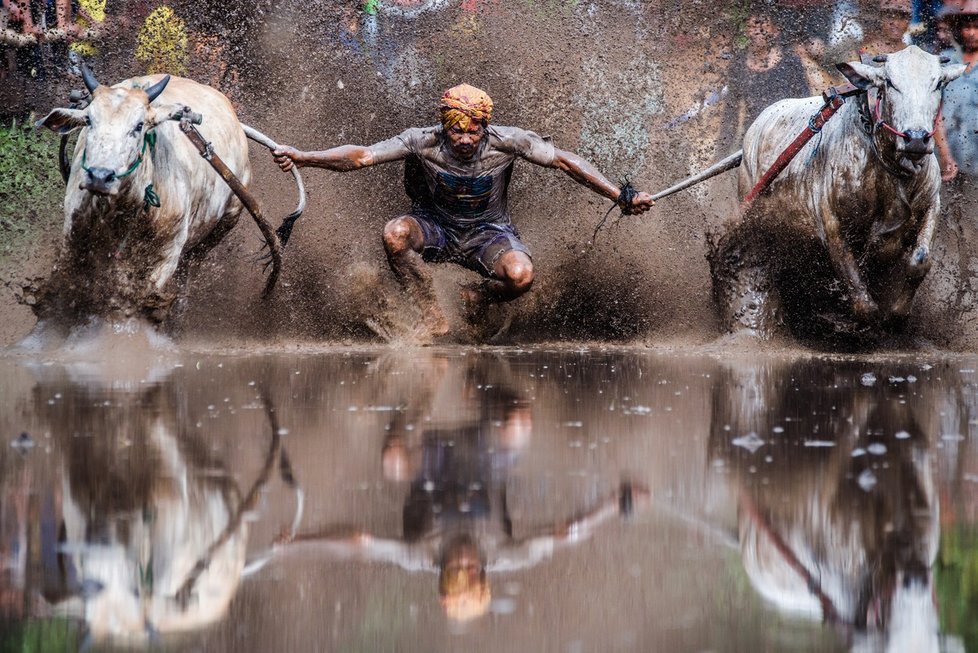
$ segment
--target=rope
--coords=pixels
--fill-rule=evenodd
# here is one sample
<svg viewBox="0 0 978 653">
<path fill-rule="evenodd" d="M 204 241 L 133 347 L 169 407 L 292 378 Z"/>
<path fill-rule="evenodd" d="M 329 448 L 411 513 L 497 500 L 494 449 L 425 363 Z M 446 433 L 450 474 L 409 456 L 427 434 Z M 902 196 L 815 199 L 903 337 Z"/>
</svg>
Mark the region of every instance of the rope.
<svg viewBox="0 0 978 653">
<path fill-rule="evenodd" d="M 617 208 L 621 209 L 621 215 L 627 215 L 626 210 L 630 208 L 638 192 L 631 183 L 627 176 L 623 179 L 620 192 L 613 206 L 604 215 L 594 230 L 591 241 L 592 245 L 596 242 L 596 237 L 598 233 L 604 226 L 610 214 Z"/>
</svg>

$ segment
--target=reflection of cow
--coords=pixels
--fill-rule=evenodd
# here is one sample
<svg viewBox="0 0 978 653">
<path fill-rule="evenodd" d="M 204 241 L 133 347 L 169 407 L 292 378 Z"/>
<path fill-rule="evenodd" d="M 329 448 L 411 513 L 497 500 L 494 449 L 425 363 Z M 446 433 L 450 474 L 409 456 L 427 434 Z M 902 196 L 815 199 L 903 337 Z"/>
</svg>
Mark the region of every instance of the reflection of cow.
<svg viewBox="0 0 978 653">
<path fill-rule="evenodd" d="M 840 68 L 853 84 L 869 91 L 848 102 L 800 152 L 749 211 L 711 242 L 710 261 L 722 329 L 768 337 L 785 322 L 798 335 L 819 336 L 831 333 L 871 335 L 879 325 L 902 321 L 909 313 L 916 290 L 931 266 L 931 244 L 940 207 L 940 175 L 931 139 L 944 87 L 963 73 L 963 65 L 941 65 L 938 58 L 912 46 L 887 58 L 882 68 L 858 63 L 840 64 Z M 803 129 L 822 104 L 822 98 L 781 100 L 764 111 L 745 134 L 739 193 L 744 196 Z"/>
<path fill-rule="evenodd" d="M 142 638 L 149 634 L 182 631 L 214 623 L 224 616 L 244 573 L 248 527 L 244 518 L 279 461 L 287 481 L 291 480 L 272 411 L 272 436 L 265 462 L 251 490 L 242 494 L 232 476 L 212 454 L 206 440 L 193 435 L 196 431 L 180 423 L 176 395 L 168 384 L 140 393 L 101 390 L 83 385 L 46 382 L 36 389 L 38 411 L 64 451 L 63 524 L 59 538 L 62 557 L 56 611 L 82 619 L 94 638 Z M 56 389 L 63 399 L 50 405 L 46 402 Z"/>
<path fill-rule="evenodd" d="M 224 181 L 201 156 L 174 121 L 187 106 L 204 117 L 199 130 L 238 178 L 247 185 L 251 176 L 246 136 L 229 101 L 218 91 L 188 79 L 154 76 L 129 79 L 111 87 L 100 85 L 85 67 L 85 82 L 93 98 L 85 109 L 54 109 L 38 123 L 62 135 L 81 129 L 65 194 L 63 241 L 54 274 L 36 310 L 40 318 L 85 317 L 92 315 L 141 315 L 158 320 L 164 317 L 176 296 L 171 279 L 193 256 L 201 256 L 220 241 L 236 223 L 243 206 Z"/>
<path fill-rule="evenodd" d="M 826 620 L 845 632 L 855 649 L 926 652 L 938 650 L 938 624 L 931 569 L 939 543 L 938 501 L 928 453 L 928 435 L 920 425 L 930 423 L 896 398 L 898 390 L 886 385 L 868 387 L 861 384 L 858 368 L 845 366 L 826 371 L 801 363 L 795 365 L 731 368 L 720 374 L 716 385 L 710 441 L 710 458 L 724 470 L 738 504 L 739 543 L 744 567 L 755 590 L 780 610 Z"/>
</svg>

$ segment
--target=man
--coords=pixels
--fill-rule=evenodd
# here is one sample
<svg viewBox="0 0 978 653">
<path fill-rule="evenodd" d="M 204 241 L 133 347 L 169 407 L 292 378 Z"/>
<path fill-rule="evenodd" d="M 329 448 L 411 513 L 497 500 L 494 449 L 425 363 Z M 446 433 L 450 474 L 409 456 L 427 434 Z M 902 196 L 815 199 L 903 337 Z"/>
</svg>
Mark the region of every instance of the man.
<svg viewBox="0 0 978 653">
<path fill-rule="evenodd" d="M 890 54 L 894 52 L 898 52 L 910 44 L 909 36 L 911 11 L 910 0 L 880 0 L 877 29 L 868 30 L 858 53 L 873 56 L 880 54 Z"/>
<path fill-rule="evenodd" d="M 948 26 L 960 49 L 949 49 L 942 53 L 954 62 L 968 65 L 966 73 L 949 85 L 945 91 L 941 120 L 935 133 L 944 181 L 949 181 L 961 173 L 970 180 L 978 180 L 978 139 L 974 136 L 978 128 L 978 75 L 975 65 L 978 60 L 978 0 L 967 0 L 958 6 L 948 6 L 941 17 Z"/>
<path fill-rule="evenodd" d="M 616 202 L 626 215 L 647 211 L 654 203 L 650 195 L 613 184 L 590 164 L 574 154 L 555 148 L 549 139 L 516 127 L 490 126 L 493 102 L 484 91 L 463 83 L 446 91 L 440 101 L 441 126 L 407 129 L 398 136 L 367 147 L 346 145 L 319 152 L 304 152 L 283 145 L 272 153 L 284 172 L 293 165 L 319 167 L 337 171 L 347 171 L 405 159 L 405 186 L 412 203 L 411 211 L 386 223 L 383 238 L 390 266 L 404 287 L 422 304 L 424 335 L 430 338 L 448 334 L 448 322 L 435 300 L 430 273 L 424 262 L 455 262 L 481 274 L 486 281 L 462 292 L 468 315 L 474 317 L 488 304 L 513 300 L 529 290 L 535 276 L 530 255 L 513 225 L 506 200 L 513 164 L 517 156 L 541 166 L 561 169 L 579 183 Z"/>
<path fill-rule="evenodd" d="M 955 4 L 947 3 L 939 17 L 949 30 L 957 46 L 942 52 L 952 63 L 968 65 L 964 74 L 949 84 L 944 92 L 941 114 L 935 132 L 935 142 L 943 180 L 948 183 L 942 191 L 943 221 L 946 226 L 939 234 L 943 241 L 947 285 L 936 291 L 946 312 L 946 319 L 958 324 L 973 322 L 978 312 L 978 257 L 973 246 L 978 240 L 978 222 L 975 218 L 975 208 L 978 204 L 978 95 L 978 72 L 975 65 L 978 60 L 978 0 L 967 0 Z"/>
</svg>

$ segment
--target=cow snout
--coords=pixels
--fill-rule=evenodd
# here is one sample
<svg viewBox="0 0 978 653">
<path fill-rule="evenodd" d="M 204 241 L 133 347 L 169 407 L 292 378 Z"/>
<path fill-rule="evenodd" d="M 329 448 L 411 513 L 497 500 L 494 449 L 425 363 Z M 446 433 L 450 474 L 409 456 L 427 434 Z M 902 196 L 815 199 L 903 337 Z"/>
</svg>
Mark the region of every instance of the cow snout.
<svg viewBox="0 0 978 653">
<path fill-rule="evenodd" d="M 924 130 L 909 130 L 903 133 L 902 138 L 903 142 L 900 148 L 901 152 L 906 156 L 913 159 L 919 159 L 933 152 L 933 142 L 930 133 Z"/>
<path fill-rule="evenodd" d="M 107 195 L 115 193 L 114 183 L 117 179 L 115 172 L 110 169 L 98 167 L 92 167 L 87 169 L 87 176 L 81 185 L 81 188 L 102 195 Z"/>
</svg>

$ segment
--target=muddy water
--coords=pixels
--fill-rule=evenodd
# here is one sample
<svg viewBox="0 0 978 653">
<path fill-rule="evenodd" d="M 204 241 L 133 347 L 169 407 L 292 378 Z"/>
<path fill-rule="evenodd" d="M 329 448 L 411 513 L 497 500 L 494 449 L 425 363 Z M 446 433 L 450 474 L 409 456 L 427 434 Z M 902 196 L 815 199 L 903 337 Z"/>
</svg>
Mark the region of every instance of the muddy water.
<svg viewBox="0 0 978 653">
<path fill-rule="evenodd" d="M 764 357 L 747 360 L 629 350 L 377 350 L 255 355 L 173 354 L 133 364 L 69 364 L 9 358 L 0 360 L 0 522 L 2 650 L 72 650 L 91 641 L 97 649 L 151 641 L 173 650 L 406 651 L 697 651 L 976 650 L 974 581 L 978 552 L 978 360 L 916 357 L 856 360 Z"/>
</svg>

